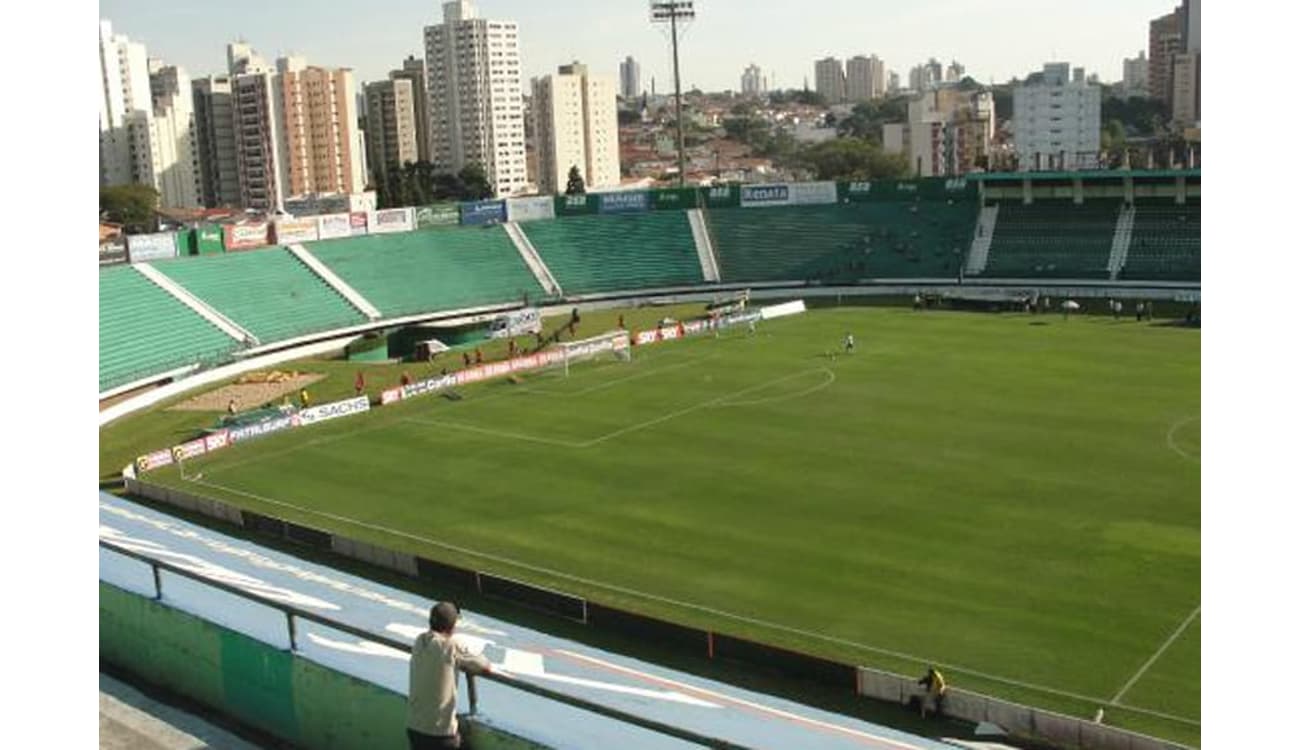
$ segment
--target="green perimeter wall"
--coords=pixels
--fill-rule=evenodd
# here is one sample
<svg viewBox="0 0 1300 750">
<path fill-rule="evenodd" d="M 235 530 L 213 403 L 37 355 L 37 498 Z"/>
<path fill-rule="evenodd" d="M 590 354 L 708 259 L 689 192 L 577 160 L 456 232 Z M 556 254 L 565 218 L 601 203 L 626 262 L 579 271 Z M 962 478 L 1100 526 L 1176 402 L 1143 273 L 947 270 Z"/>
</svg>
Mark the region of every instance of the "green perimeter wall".
<svg viewBox="0 0 1300 750">
<path fill-rule="evenodd" d="M 152 683 L 187 697 L 214 710 L 298 746 L 325 749 L 406 749 L 406 697 L 326 667 L 155 601 L 100 582 L 99 646 L 101 659 Z M 488 727 L 478 722 L 465 722 L 474 736 L 475 747 L 490 750 L 546 750 L 541 746 Z"/>
</svg>

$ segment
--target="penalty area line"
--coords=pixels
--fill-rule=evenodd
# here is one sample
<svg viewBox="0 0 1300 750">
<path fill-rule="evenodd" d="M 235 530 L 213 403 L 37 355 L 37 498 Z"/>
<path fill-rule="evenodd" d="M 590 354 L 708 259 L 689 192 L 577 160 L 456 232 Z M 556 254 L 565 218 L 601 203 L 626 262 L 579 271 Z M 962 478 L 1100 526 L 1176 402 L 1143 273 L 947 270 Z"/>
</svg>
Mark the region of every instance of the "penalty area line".
<svg viewBox="0 0 1300 750">
<path fill-rule="evenodd" d="M 1198 605 L 1182 622 L 1174 632 L 1166 640 L 1122 687 L 1111 700 L 1109 704 L 1118 706 L 1122 705 L 1120 701 L 1126 692 L 1131 689 L 1170 646 L 1179 638 L 1189 625 L 1200 613 L 1201 605 Z"/>
<path fill-rule="evenodd" d="M 196 479 L 189 482 L 272 505 L 288 508 L 304 514 L 328 519 L 359 528 L 363 528 L 445 550 L 574 583 L 705 614 L 766 629 L 922 664 L 933 664 L 948 670 L 1002 684 L 1026 689 L 1045 694 L 1103 705 L 1116 705 L 1104 699 L 1080 694 L 991 674 L 952 663 L 875 646 L 777 623 L 576 575 L 490 553 L 484 552 L 353 518 L 311 508 L 203 480 Z M 1199 721 L 1123 704 L 1123 710 L 1157 717 L 1199 727 Z"/>
</svg>

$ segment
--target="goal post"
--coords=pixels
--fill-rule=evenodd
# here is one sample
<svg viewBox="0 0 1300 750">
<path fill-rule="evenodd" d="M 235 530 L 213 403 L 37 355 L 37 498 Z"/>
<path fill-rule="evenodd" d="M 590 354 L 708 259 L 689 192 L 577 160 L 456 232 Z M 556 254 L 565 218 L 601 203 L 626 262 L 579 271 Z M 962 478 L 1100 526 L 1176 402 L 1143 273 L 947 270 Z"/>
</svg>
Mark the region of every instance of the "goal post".
<svg viewBox="0 0 1300 750">
<path fill-rule="evenodd" d="M 561 353 L 561 361 L 565 376 L 569 375 L 570 365 L 608 355 L 622 361 L 631 361 L 632 349 L 630 337 L 627 331 L 615 331 L 582 340 L 558 343 L 558 349 Z"/>
</svg>

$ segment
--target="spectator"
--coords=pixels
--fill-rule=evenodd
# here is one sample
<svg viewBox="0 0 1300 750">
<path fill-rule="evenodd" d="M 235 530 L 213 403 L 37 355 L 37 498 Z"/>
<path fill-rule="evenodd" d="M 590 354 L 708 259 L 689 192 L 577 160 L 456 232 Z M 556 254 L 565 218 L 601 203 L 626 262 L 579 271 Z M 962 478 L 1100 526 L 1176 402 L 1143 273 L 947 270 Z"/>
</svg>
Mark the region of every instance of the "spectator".
<svg viewBox="0 0 1300 750">
<path fill-rule="evenodd" d="M 480 348 L 476 347 L 475 352 L 475 364 L 482 364 L 483 360 L 483 354 Z"/>
<path fill-rule="evenodd" d="M 233 416 L 237 413 L 236 402 L 233 398 L 229 400 L 227 407 L 227 411 L 228 415 Z"/>
<path fill-rule="evenodd" d="M 304 388 L 300 390 L 299 397 L 301 408 L 308 408 L 310 405 L 310 397 L 307 389 Z"/>
<path fill-rule="evenodd" d="M 470 355 L 468 351 L 463 352 L 463 357 L 464 365 L 466 368 L 470 367 L 472 363 Z"/>
<path fill-rule="evenodd" d="M 358 370 L 354 382 L 354 387 L 357 396 L 361 396 L 365 388 L 365 381 L 363 372 Z"/>
<path fill-rule="evenodd" d="M 931 708 L 936 716 L 942 715 L 943 702 L 946 692 L 946 683 L 942 675 L 934 666 L 930 666 L 927 672 L 917 683 L 926 689 L 920 698 L 920 709 L 922 720 L 926 716 L 927 708 Z"/>
<path fill-rule="evenodd" d="M 430 629 L 417 637 L 413 645 L 409 669 L 409 688 L 407 732 L 411 750 L 461 748 L 462 739 L 455 711 L 457 700 L 457 669 L 472 674 L 485 674 L 492 672 L 490 663 L 484 656 L 471 654 L 451 637 L 460 613 L 452 602 L 439 602 L 431 608 L 429 616 Z"/>
</svg>

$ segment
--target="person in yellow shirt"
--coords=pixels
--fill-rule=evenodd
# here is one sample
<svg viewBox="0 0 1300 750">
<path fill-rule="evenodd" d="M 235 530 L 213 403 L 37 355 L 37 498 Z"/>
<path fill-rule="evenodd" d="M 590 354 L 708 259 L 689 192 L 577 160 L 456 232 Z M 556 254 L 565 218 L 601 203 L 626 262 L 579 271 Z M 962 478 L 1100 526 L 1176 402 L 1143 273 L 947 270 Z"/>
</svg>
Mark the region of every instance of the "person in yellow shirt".
<svg viewBox="0 0 1300 750">
<path fill-rule="evenodd" d="M 310 405 L 310 399 L 308 391 L 304 388 L 300 390 L 299 398 L 302 409 L 307 409 Z"/>
<path fill-rule="evenodd" d="M 927 708 L 932 706 L 933 713 L 937 716 L 942 714 L 942 708 L 944 697 L 946 693 L 946 683 L 942 675 L 934 666 L 930 666 L 927 672 L 917 683 L 925 689 L 925 693 L 920 696 L 920 705 L 921 717 L 925 719 Z"/>
<path fill-rule="evenodd" d="M 460 613 L 453 603 L 443 601 L 433 606 L 429 617 L 430 629 L 417 637 L 413 645 L 409 667 L 410 684 L 408 702 L 407 734 L 411 750 L 453 749 L 462 747 L 462 739 L 456 714 L 457 671 L 479 674 L 491 673 L 491 663 L 481 655 L 473 654 L 451 637 Z"/>
</svg>

